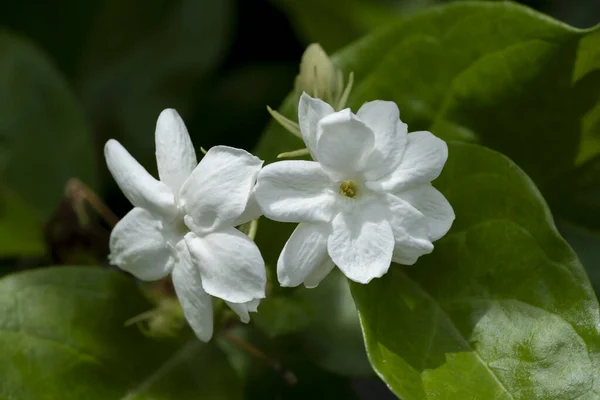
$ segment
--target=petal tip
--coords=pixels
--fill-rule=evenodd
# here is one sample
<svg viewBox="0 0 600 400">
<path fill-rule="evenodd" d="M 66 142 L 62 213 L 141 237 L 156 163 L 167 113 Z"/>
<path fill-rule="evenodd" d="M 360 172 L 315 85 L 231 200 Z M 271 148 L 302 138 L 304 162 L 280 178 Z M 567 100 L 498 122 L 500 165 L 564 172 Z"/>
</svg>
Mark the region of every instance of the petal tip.
<svg viewBox="0 0 600 400">
<path fill-rule="evenodd" d="M 114 151 L 119 151 L 117 150 L 123 148 L 123 147 L 118 140 L 110 138 L 105 144 L 104 149 L 104 151 L 105 157 L 109 157 Z"/>
<path fill-rule="evenodd" d="M 159 114 L 158 121 L 161 122 L 161 121 L 166 122 L 170 120 L 177 119 L 181 119 L 180 115 L 179 114 L 176 110 L 177 109 L 170 108 L 166 108 Z"/>
</svg>

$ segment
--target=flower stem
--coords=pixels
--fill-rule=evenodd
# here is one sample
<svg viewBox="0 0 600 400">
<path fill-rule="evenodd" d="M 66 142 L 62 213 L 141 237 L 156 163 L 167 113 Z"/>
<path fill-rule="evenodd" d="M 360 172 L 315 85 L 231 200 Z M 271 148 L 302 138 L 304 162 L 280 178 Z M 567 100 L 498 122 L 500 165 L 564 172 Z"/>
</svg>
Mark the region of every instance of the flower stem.
<svg viewBox="0 0 600 400">
<path fill-rule="evenodd" d="M 72 178 L 66 183 L 65 194 L 68 198 L 73 199 L 73 206 L 75 211 L 82 222 L 88 220 L 83 209 L 84 202 L 87 202 L 103 219 L 112 229 L 118 223 L 119 219 L 104 203 L 93 191 L 77 178 Z"/>
<path fill-rule="evenodd" d="M 281 153 L 277 155 L 277 159 L 283 158 L 287 158 L 298 157 L 308 155 L 310 154 L 310 152 L 307 148 L 303 148 L 301 149 L 300 149 L 288 152 Z"/>
</svg>

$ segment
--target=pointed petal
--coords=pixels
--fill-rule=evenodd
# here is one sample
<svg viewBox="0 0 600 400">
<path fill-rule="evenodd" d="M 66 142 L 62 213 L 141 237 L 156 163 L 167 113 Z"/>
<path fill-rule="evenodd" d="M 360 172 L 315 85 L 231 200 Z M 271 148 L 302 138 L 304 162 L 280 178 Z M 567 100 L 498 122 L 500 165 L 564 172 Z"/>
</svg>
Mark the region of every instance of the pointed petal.
<svg viewBox="0 0 600 400">
<path fill-rule="evenodd" d="M 186 235 L 185 239 L 195 264 L 199 265 L 203 288 L 207 293 L 233 303 L 242 303 L 265 297 L 266 275 L 264 261 L 255 243 L 246 236 L 234 228 L 223 228 L 222 230 L 200 237 L 192 233 Z"/>
<path fill-rule="evenodd" d="M 263 168 L 258 177 L 255 192 L 256 198 L 265 216 L 276 221 L 285 222 L 301 222 L 330 221 L 333 216 L 333 211 L 336 201 L 336 194 L 334 190 L 334 185 L 329 178 L 323 171 L 319 163 L 311 161 L 292 160 L 288 161 L 282 161 L 270 164 Z"/>
<path fill-rule="evenodd" d="M 400 120 L 399 110 L 395 102 L 376 100 L 364 104 L 357 112 L 357 117 L 363 122 L 373 131 L 375 141 L 374 146 L 374 150 L 367 160 L 365 177 L 369 180 L 375 180 L 389 173 L 395 169 L 401 161 L 405 148 L 407 140 L 407 125 Z"/>
<path fill-rule="evenodd" d="M 303 139 L 313 158 L 315 160 L 316 148 L 317 124 L 321 119 L 327 115 L 334 113 L 334 109 L 327 103 L 319 99 L 312 98 L 307 94 L 304 91 L 300 98 L 298 109 L 298 116 L 299 124 Z"/>
<path fill-rule="evenodd" d="M 407 146 L 401 161 L 397 168 L 392 172 L 377 181 L 367 182 L 367 187 L 373 190 L 392 191 L 396 191 L 409 186 L 413 186 L 430 182 L 437 178 L 441 172 L 448 156 L 448 149 L 446 143 L 429 132 L 423 131 L 408 134 Z"/>
<path fill-rule="evenodd" d="M 455 215 L 452 207 L 442 193 L 441 193 L 430 184 L 426 184 L 421 186 L 413 188 L 397 193 L 398 197 L 406 201 L 418 210 L 425 215 L 429 228 L 429 239 L 434 242 L 444 236 L 450 228 L 455 218 Z"/>
<path fill-rule="evenodd" d="M 304 281 L 304 286 L 309 289 L 317 287 L 322 280 L 332 271 L 335 265 L 328 255 L 327 258 L 324 262 L 319 265 L 308 275 Z"/>
<path fill-rule="evenodd" d="M 285 245 L 279 257 L 277 265 L 277 273 L 280 284 L 285 287 L 294 287 L 302 284 L 312 272 L 330 258 L 327 252 L 327 238 L 331 230 L 329 224 L 306 223 L 302 223 L 298 225 Z"/>
<path fill-rule="evenodd" d="M 134 206 L 144 208 L 151 211 L 163 214 L 171 215 L 176 211 L 173 193 L 165 184 L 155 179 L 136 161 L 118 141 L 111 139 L 105 145 L 104 153 L 108 168 L 116 182 L 125 196 Z"/>
<path fill-rule="evenodd" d="M 193 218 L 194 226 L 189 229 L 198 229 L 208 233 L 220 226 L 232 226 L 235 220 L 242 214 L 245 209 L 252 191 L 258 173 L 262 165 L 262 161 L 258 158 L 243 150 L 225 146 L 217 146 L 210 149 L 183 185 L 180 192 L 180 198 L 185 203 L 186 214 Z"/>
<path fill-rule="evenodd" d="M 243 323 L 250 323 L 250 317 L 249 312 L 256 312 L 261 299 L 255 299 L 245 303 L 232 303 L 227 301 L 225 302 L 240 318 Z"/>
<path fill-rule="evenodd" d="M 394 262 L 405 265 L 411 265 L 415 263 L 420 256 L 433 252 L 433 246 L 429 238 L 429 226 L 428 219 L 418 210 L 409 203 L 391 194 L 387 194 L 384 199 L 388 205 L 389 210 L 386 214 L 393 231 L 395 243 L 393 258 Z"/>
<path fill-rule="evenodd" d="M 365 284 L 374 278 L 383 276 L 389 268 L 394 247 L 394 237 L 391 226 L 382 216 L 382 212 L 372 205 L 361 209 L 355 209 L 351 212 L 342 212 L 335 217 L 332 224 L 333 231 L 328 240 L 328 251 L 333 261 L 348 278 L 356 282 Z"/>
<path fill-rule="evenodd" d="M 316 156 L 322 167 L 333 180 L 340 180 L 353 179 L 358 172 L 363 170 L 368 157 L 373 150 L 374 142 L 374 133 L 348 109 L 346 109 L 324 117 L 318 124 Z"/>
<path fill-rule="evenodd" d="M 172 275 L 173 284 L 185 316 L 190 326 L 200 340 L 207 342 L 211 339 L 213 332 L 213 313 L 212 300 L 211 296 L 204 291 L 198 267 L 192 264 L 189 254 L 185 255 L 187 249 L 183 248 L 181 252 L 181 257 L 174 269 Z"/>
<path fill-rule="evenodd" d="M 146 210 L 136 207 L 123 217 L 111 232 L 109 245 L 111 250 L 109 258 L 111 263 L 132 274 L 141 280 L 150 281 L 161 279 L 170 273 L 174 263 L 172 254 L 161 232 L 161 222 L 155 218 Z"/>
<path fill-rule="evenodd" d="M 182 119 L 175 109 L 166 109 L 160 113 L 157 123 L 155 133 L 156 154 L 158 170 L 160 180 L 170 187 L 173 192 L 177 193 L 183 183 L 188 177 L 197 165 L 196 153 L 185 125 Z"/>
</svg>

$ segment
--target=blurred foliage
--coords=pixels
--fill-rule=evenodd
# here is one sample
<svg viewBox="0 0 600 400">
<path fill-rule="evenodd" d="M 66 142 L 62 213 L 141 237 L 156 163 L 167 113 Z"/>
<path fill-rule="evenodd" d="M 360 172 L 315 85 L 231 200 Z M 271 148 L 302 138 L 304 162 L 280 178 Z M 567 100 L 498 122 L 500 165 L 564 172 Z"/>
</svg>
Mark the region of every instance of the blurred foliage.
<svg viewBox="0 0 600 400">
<path fill-rule="evenodd" d="M 48 219 L 62 198 L 65 184 L 69 178 L 76 177 L 86 181 L 92 187 L 97 187 L 97 165 L 95 161 L 92 139 L 81 108 L 67 83 L 46 57 L 28 41 L 11 33 L 5 31 L 0 33 L 0 117 L 0 139 L 2 146 L 0 157 L 0 196 L 3 217 L 0 222 L 1 229 L 11 235 L 14 231 L 23 243 L 10 239 L 12 246 L 6 238 L 2 246 L 4 256 L 13 256 L 17 254 L 36 255 L 42 251 L 41 236 L 32 232 L 41 232 L 43 223 Z M 28 209 L 30 216 L 24 215 Z"/>
<path fill-rule="evenodd" d="M 147 116 L 156 116 L 165 108 L 176 108 L 184 116 L 188 114 L 192 105 L 191 100 L 204 80 L 211 76 L 224 58 L 231 41 L 234 15 L 233 2 L 228 0 L 212 1 L 181 0 L 175 1 L 156 1 L 153 8 L 144 0 L 124 2 L 115 0 L 103 4 L 92 24 L 80 63 L 79 90 L 98 137 L 103 142 L 112 137 L 117 139 L 146 165 L 151 165 L 154 143 L 152 137 L 156 120 Z"/>
<path fill-rule="evenodd" d="M 161 342 L 145 337 L 136 326 L 124 327 L 124 321 L 151 308 L 150 303 L 143 298 L 133 282 L 117 273 L 93 268 L 61 267 L 11 275 L 0 280 L 0 302 L 3 312 L 0 316 L 0 351 L 2 355 L 0 397 L 24 400 L 45 399 L 140 399 L 151 400 L 204 398 L 230 400 L 242 398 L 242 388 L 225 355 L 213 344 L 204 344 L 191 337 L 182 345 L 181 341 Z"/>
</svg>

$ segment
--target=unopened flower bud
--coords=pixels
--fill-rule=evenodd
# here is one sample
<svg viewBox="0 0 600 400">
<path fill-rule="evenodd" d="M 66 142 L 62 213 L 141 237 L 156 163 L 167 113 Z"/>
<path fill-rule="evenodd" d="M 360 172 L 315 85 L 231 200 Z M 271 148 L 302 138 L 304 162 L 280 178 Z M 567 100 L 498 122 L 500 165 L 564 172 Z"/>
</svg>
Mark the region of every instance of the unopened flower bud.
<svg viewBox="0 0 600 400">
<path fill-rule="evenodd" d="M 336 70 L 330 58 L 319 44 L 313 42 L 305 51 L 302 57 L 300 65 L 300 73 L 296 80 L 296 87 L 314 97 L 320 98 L 326 101 L 330 101 L 338 89 L 336 86 L 337 78 Z"/>
</svg>

